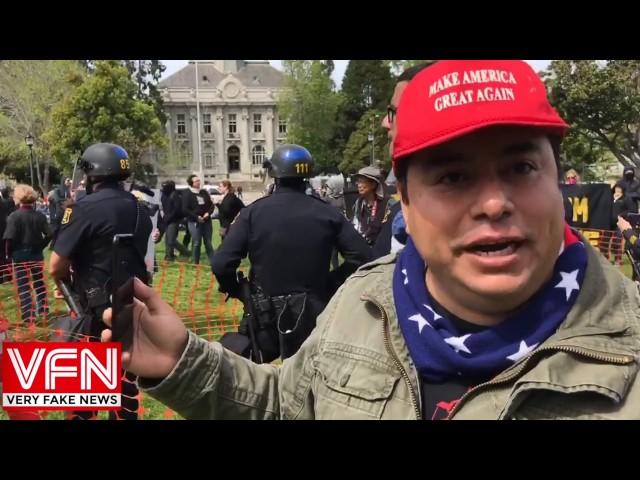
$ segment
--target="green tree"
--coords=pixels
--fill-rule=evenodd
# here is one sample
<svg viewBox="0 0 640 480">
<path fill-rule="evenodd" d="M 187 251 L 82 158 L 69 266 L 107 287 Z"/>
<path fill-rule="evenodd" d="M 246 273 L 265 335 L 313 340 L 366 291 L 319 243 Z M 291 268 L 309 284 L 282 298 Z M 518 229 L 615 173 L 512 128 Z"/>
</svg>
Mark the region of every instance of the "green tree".
<svg viewBox="0 0 640 480">
<path fill-rule="evenodd" d="M 401 74 L 405 70 L 413 66 L 424 63 L 429 63 L 429 64 L 437 62 L 436 60 L 386 60 L 393 74 L 397 76 Z"/>
<path fill-rule="evenodd" d="M 351 135 L 345 147 L 343 158 L 339 166 L 341 172 L 348 174 L 352 174 L 357 172 L 361 168 L 372 163 L 372 154 L 375 165 L 389 170 L 390 160 L 388 152 L 388 145 L 387 132 L 381 125 L 382 116 L 386 114 L 386 111 L 376 110 L 368 110 L 357 123 L 355 131 Z M 373 142 L 370 140 L 373 134 Z M 372 153 L 372 143 L 374 145 Z"/>
<path fill-rule="evenodd" d="M 338 137 L 343 141 L 347 141 L 356 128 L 356 124 L 368 110 L 384 111 L 392 95 L 395 84 L 395 80 L 386 61 L 382 60 L 351 60 L 346 69 L 342 84 L 341 92 L 345 98 L 340 111 Z"/>
<path fill-rule="evenodd" d="M 94 73 L 55 109 L 51 127 L 45 134 L 54 147 L 54 153 L 61 163 L 67 162 L 67 166 L 71 168 L 70 161 L 77 158 L 82 151 L 91 144 L 99 142 L 112 142 L 123 146 L 129 154 L 136 178 L 146 177 L 146 171 L 142 161 L 143 154 L 151 147 L 165 147 L 167 143 L 164 129 L 153 106 L 138 98 L 138 87 L 123 64 L 117 61 L 96 61 Z"/>
<path fill-rule="evenodd" d="M 74 91 L 82 81 L 85 73 L 77 61 L 66 61 L 0 61 L 0 167 L 3 172 L 14 175 L 20 181 L 27 181 L 30 155 L 24 139 L 30 132 L 34 138 L 33 154 L 39 168 L 34 165 L 34 185 L 39 185 L 45 192 L 49 189 L 50 171 L 53 159 L 52 143 L 47 139 L 45 133 L 51 122 L 54 108 Z"/>
<path fill-rule="evenodd" d="M 321 61 L 297 60 L 288 60 L 283 62 L 286 90 L 278 101 L 278 108 L 281 115 L 288 120 L 287 142 L 301 144 L 310 151 L 316 161 L 316 168 L 318 172 L 334 169 L 337 165 L 336 156 L 329 143 L 334 134 L 336 122 L 336 115 L 342 98 L 335 90 L 335 85 L 331 78 L 326 64 Z"/>
<path fill-rule="evenodd" d="M 640 167 L 640 60 L 581 61 L 562 60 L 552 62 L 546 71 L 542 73 L 548 89 L 551 102 L 563 117 L 572 127 L 572 133 L 564 144 L 569 156 L 585 155 L 582 160 L 585 165 L 596 167 L 599 162 L 608 161 L 602 152 L 609 151 L 622 165 Z M 569 162 L 580 163 L 580 158 L 568 158 Z"/>
<path fill-rule="evenodd" d="M 166 124 L 167 117 L 164 111 L 162 96 L 158 88 L 158 84 L 164 71 L 167 67 L 158 60 L 125 60 L 124 63 L 137 85 L 137 98 L 144 101 L 153 107 L 162 124 Z"/>
</svg>

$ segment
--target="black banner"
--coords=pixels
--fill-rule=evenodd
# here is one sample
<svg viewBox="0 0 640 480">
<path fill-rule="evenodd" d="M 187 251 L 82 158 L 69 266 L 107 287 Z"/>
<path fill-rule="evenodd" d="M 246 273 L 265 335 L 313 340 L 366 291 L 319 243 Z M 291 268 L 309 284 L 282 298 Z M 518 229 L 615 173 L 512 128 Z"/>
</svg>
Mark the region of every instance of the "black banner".
<svg viewBox="0 0 640 480">
<path fill-rule="evenodd" d="M 616 228 L 612 223 L 612 211 L 613 201 L 611 187 L 607 184 L 590 184 L 570 185 L 562 184 L 561 189 L 564 198 L 565 218 L 569 225 L 579 230 L 592 246 L 598 248 L 604 256 L 612 261 L 619 263 L 622 253 L 622 238 L 614 232 Z"/>
<path fill-rule="evenodd" d="M 611 187 L 607 184 L 590 184 L 568 185 L 564 184 L 560 186 L 564 197 L 565 213 L 565 217 L 569 225 L 578 229 L 586 229 L 609 230 L 613 229 L 612 220 L 612 209 L 613 203 Z"/>
</svg>

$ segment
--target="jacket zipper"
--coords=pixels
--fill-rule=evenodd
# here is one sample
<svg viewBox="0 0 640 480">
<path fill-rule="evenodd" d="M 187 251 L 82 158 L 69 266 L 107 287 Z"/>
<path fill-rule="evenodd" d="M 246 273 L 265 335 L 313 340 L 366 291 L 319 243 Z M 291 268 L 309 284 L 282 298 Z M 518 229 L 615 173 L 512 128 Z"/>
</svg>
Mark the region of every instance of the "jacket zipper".
<svg viewBox="0 0 640 480">
<path fill-rule="evenodd" d="M 396 354 L 391 345 L 388 324 L 388 318 L 384 309 L 377 301 L 369 297 L 362 297 L 366 300 L 369 301 L 375 305 L 381 313 L 381 317 L 383 328 L 383 335 L 385 347 L 387 351 L 391 356 L 394 363 L 400 372 L 409 390 L 412 404 L 417 418 L 419 421 L 421 418 L 421 411 L 417 401 L 417 396 L 407 373 Z"/>
<path fill-rule="evenodd" d="M 490 388 L 500 384 L 506 383 L 518 377 L 533 357 L 543 352 L 558 351 L 571 353 L 599 361 L 621 365 L 627 364 L 634 361 L 634 357 L 628 355 L 608 354 L 577 347 L 565 346 L 548 346 L 539 349 L 525 357 L 524 361 L 508 375 L 497 380 L 492 380 L 481 384 L 471 389 L 463 395 L 449 414 L 447 419 L 451 419 L 455 413 L 459 410 L 461 405 L 473 394 L 475 394 L 478 390 Z"/>
</svg>

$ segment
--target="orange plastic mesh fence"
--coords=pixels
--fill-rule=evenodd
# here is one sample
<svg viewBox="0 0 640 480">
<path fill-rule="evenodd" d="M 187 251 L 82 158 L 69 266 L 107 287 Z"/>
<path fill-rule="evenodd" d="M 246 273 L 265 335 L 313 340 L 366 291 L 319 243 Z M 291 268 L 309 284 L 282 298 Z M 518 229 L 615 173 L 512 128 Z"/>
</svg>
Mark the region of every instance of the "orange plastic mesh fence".
<svg viewBox="0 0 640 480">
<path fill-rule="evenodd" d="M 65 333 L 53 325 L 63 317 L 73 316 L 64 300 L 56 289 L 54 281 L 48 274 L 46 262 L 24 262 L 0 265 L 0 329 L 8 341 L 48 341 Z M 209 266 L 161 262 L 154 276 L 153 287 L 167 303 L 171 305 L 189 329 L 210 341 L 219 339 L 224 333 L 237 330 L 243 311 L 240 301 L 233 299 L 225 302 L 225 295 L 218 292 L 218 286 Z M 149 408 L 144 406 L 142 392 L 139 396 L 139 418 L 175 418 L 177 414 L 163 406 L 160 413 L 156 406 Z M 23 412 L 10 414 L 10 418 L 37 419 L 51 417 L 48 412 Z M 87 336 L 75 335 L 75 340 L 88 341 Z"/>
</svg>

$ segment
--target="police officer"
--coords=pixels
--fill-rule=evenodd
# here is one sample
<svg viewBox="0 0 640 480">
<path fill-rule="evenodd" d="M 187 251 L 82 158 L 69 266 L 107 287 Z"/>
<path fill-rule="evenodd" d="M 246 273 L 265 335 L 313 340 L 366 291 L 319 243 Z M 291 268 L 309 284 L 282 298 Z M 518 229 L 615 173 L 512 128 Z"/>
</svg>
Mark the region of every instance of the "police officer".
<svg viewBox="0 0 640 480">
<path fill-rule="evenodd" d="M 240 261 L 248 254 L 251 264 L 250 279 L 254 296 L 253 309 L 259 320 L 257 342 L 262 353 L 262 361 L 269 362 L 278 357 L 287 358 L 294 353 L 315 327 L 316 318 L 322 311 L 335 291 L 356 268 L 370 260 L 372 250 L 339 211 L 319 198 L 305 194 L 305 178 L 312 176 L 314 160 L 305 148 L 295 145 L 281 145 L 264 165 L 275 182 L 274 194 L 261 198 L 242 210 L 231 225 L 223 243 L 213 258 L 212 269 L 220 285 L 220 291 L 236 298 L 240 297 L 240 286 L 236 274 Z M 228 337 L 221 341 L 226 347 L 244 356 L 250 356 L 240 343 L 235 343 L 236 337 Z M 339 268 L 330 272 L 330 260 L 334 247 L 343 255 L 344 262 Z M 246 314 L 238 333 L 247 337 L 247 319 Z"/>
<path fill-rule="evenodd" d="M 134 234 L 135 252 L 132 252 L 131 273 L 148 282 L 148 276 L 144 260 L 152 227 L 148 212 L 138 202 L 135 196 L 124 190 L 122 182 L 131 175 L 131 165 L 126 151 L 121 146 L 101 142 L 87 148 L 79 161 L 79 166 L 86 175 L 86 196 L 63 211 L 60 229 L 50 261 L 50 273 L 57 282 L 72 280 L 72 288 L 77 295 L 86 314 L 81 331 L 93 340 L 99 340 L 103 328 L 102 313 L 110 304 L 113 253 L 113 237 L 117 234 Z M 127 374 L 127 381 L 123 381 L 122 410 L 118 412 L 118 418 L 133 419 L 137 418 L 137 388 L 131 376 Z M 74 418 L 90 418 L 94 412 L 74 412 Z"/>
</svg>

